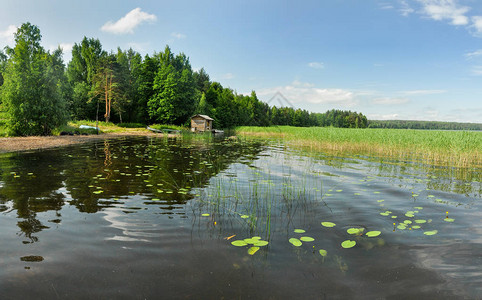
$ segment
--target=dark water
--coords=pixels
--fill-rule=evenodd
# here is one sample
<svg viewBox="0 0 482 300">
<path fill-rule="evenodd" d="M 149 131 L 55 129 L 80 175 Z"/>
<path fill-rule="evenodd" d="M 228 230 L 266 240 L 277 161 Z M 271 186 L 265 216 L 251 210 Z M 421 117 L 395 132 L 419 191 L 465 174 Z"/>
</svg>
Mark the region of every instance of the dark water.
<svg viewBox="0 0 482 300">
<path fill-rule="evenodd" d="M 346 299 L 482 299 L 482 243 L 481 170 L 445 168 L 409 163 L 332 156 L 291 150 L 283 145 L 230 141 L 210 142 L 139 138 L 131 138 L 45 151 L 0 156 L 0 299 Z M 230 242 L 255 236 L 269 243 L 252 255 L 248 253 L 250 246 L 235 247 Z M 309 236 L 315 240 L 295 247 L 288 239 Z M 345 249 L 340 245 L 345 239 L 357 242 L 353 248 Z M 361 235 L 349 235 L 347 228 L 363 228 Z M 378 237 L 366 237 L 367 231 L 382 231 Z M 329 229 L 320 224 L 327 221 L 337 225 Z M 320 256 L 320 248 L 327 251 L 326 257 Z M 293 229 L 304 229 L 305 233 L 295 233 Z M 436 230 L 434 235 L 424 234 Z"/>
</svg>

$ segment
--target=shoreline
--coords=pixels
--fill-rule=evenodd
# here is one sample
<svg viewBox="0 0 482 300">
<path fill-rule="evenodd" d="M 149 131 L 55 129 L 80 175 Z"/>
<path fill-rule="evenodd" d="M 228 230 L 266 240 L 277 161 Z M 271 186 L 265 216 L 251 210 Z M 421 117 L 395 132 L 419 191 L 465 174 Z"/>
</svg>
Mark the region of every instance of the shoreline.
<svg viewBox="0 0 482 300">
<path fill-rule="evenodd" d="M 163 137 L 166 135 L 143 130 L 133 130 L 131 131 L 104 133 L 97 135 L 85 135 L 63 136 L 39 136 L 17 137 L 4 137 L 0 138 L 0 154 L 16 152 L 20 152 L 41 150 L 80 144 L 98 140 L 102 140 L 112 138 L 119 138 L 133 136 L 142 136 Z"/>
</svg>

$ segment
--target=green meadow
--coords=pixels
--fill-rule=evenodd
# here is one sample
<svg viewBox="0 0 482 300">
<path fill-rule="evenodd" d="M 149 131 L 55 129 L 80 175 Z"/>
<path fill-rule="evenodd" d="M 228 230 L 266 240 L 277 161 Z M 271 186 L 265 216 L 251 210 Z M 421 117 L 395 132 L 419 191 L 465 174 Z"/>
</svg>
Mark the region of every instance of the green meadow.
<svg viewBox="0 0 482 300">
<path fill-rule="evenodd" d="M 322 127 L 310 127 L 304 128 L 287 126 L 263 127 L 243 126 L 236 129 L 238 135 L 247 137 L 270 138 L 279 138 L 293 145 L 318 150 L 394 158 L 399 159 L 418 160 L 428 163 L 440 165 L 480 167 L 482 160 L 482 132 L 472 131 L 411 130 L 407 129 L 365 129 Z"/>
</svg>

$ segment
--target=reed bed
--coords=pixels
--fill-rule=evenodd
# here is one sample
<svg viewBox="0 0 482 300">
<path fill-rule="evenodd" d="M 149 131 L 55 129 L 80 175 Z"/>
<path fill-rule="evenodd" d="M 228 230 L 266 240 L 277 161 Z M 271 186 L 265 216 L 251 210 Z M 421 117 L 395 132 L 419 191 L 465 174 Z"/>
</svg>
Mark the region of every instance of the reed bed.
<svg viewBox="0 0 482 300">
<path fill-rule="evenodd" d="M 446 165 L 458 167 L 471 167 L 480 168 L 482 164 L 482 132 L 468 131 L 413 130 L 395 129 L 354 129 L 327 127 L 314 127 L 304 128 L 287 126 L 267 127 L 237 127 L 236 134 L 247 137 L 279 138 L 292 145 L 320 151 L 340 152 L 354 154 L 410 160 L 415 160 L 438 165 Z"/>
</svg>

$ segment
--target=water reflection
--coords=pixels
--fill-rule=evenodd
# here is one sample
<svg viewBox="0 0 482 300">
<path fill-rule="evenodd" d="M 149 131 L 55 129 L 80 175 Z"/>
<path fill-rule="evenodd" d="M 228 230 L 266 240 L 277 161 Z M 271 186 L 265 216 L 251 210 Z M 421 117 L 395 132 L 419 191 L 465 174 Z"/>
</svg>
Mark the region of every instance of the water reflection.
<svg viewBox="0 0 482 300">
<path fill-rule="evenodd" d="M 55 223 L 60 223 L 62 218 L 59 212 L 64 205 L 68 204 L 74 206 L 82 213 L 95 213 L 110 208 L 120 209 L 117 213 L 125 214 L 129 209 L 132 213 L 142 205 L 153 205 L 160 206 L 165 214 L 175 210 L 194 197 L 190 190 L 206 185 L 211 177 L 215 175 L 237 160 L 251 160 L 262 150 L 259 144 L 243 144 L 230 140 L 211 143 L 200 142 L 196 143 L 185 143 L 181 140 L 155 139 L 138 138 L 126 140 L 107 140 L 90 145 L 55 150 L 18 154 L 10 154 L 0 157 L 0 204 L 3 211 L 15 211 L 19 220 L 17 225 L 20 230 L 20 235 L 25 237 L 27 242 L 38 242 L 37 233 L 48 228 L 37 216 L 40 212 L 56 211 Z M 111 211 L 107 212 L 106 217 L 113 225 L 122 228 Z M 127 201 L 130 207 L 123 207 L 119 199 L 128 199 L 134 197 L 143 201 Z"/>
</svg>

